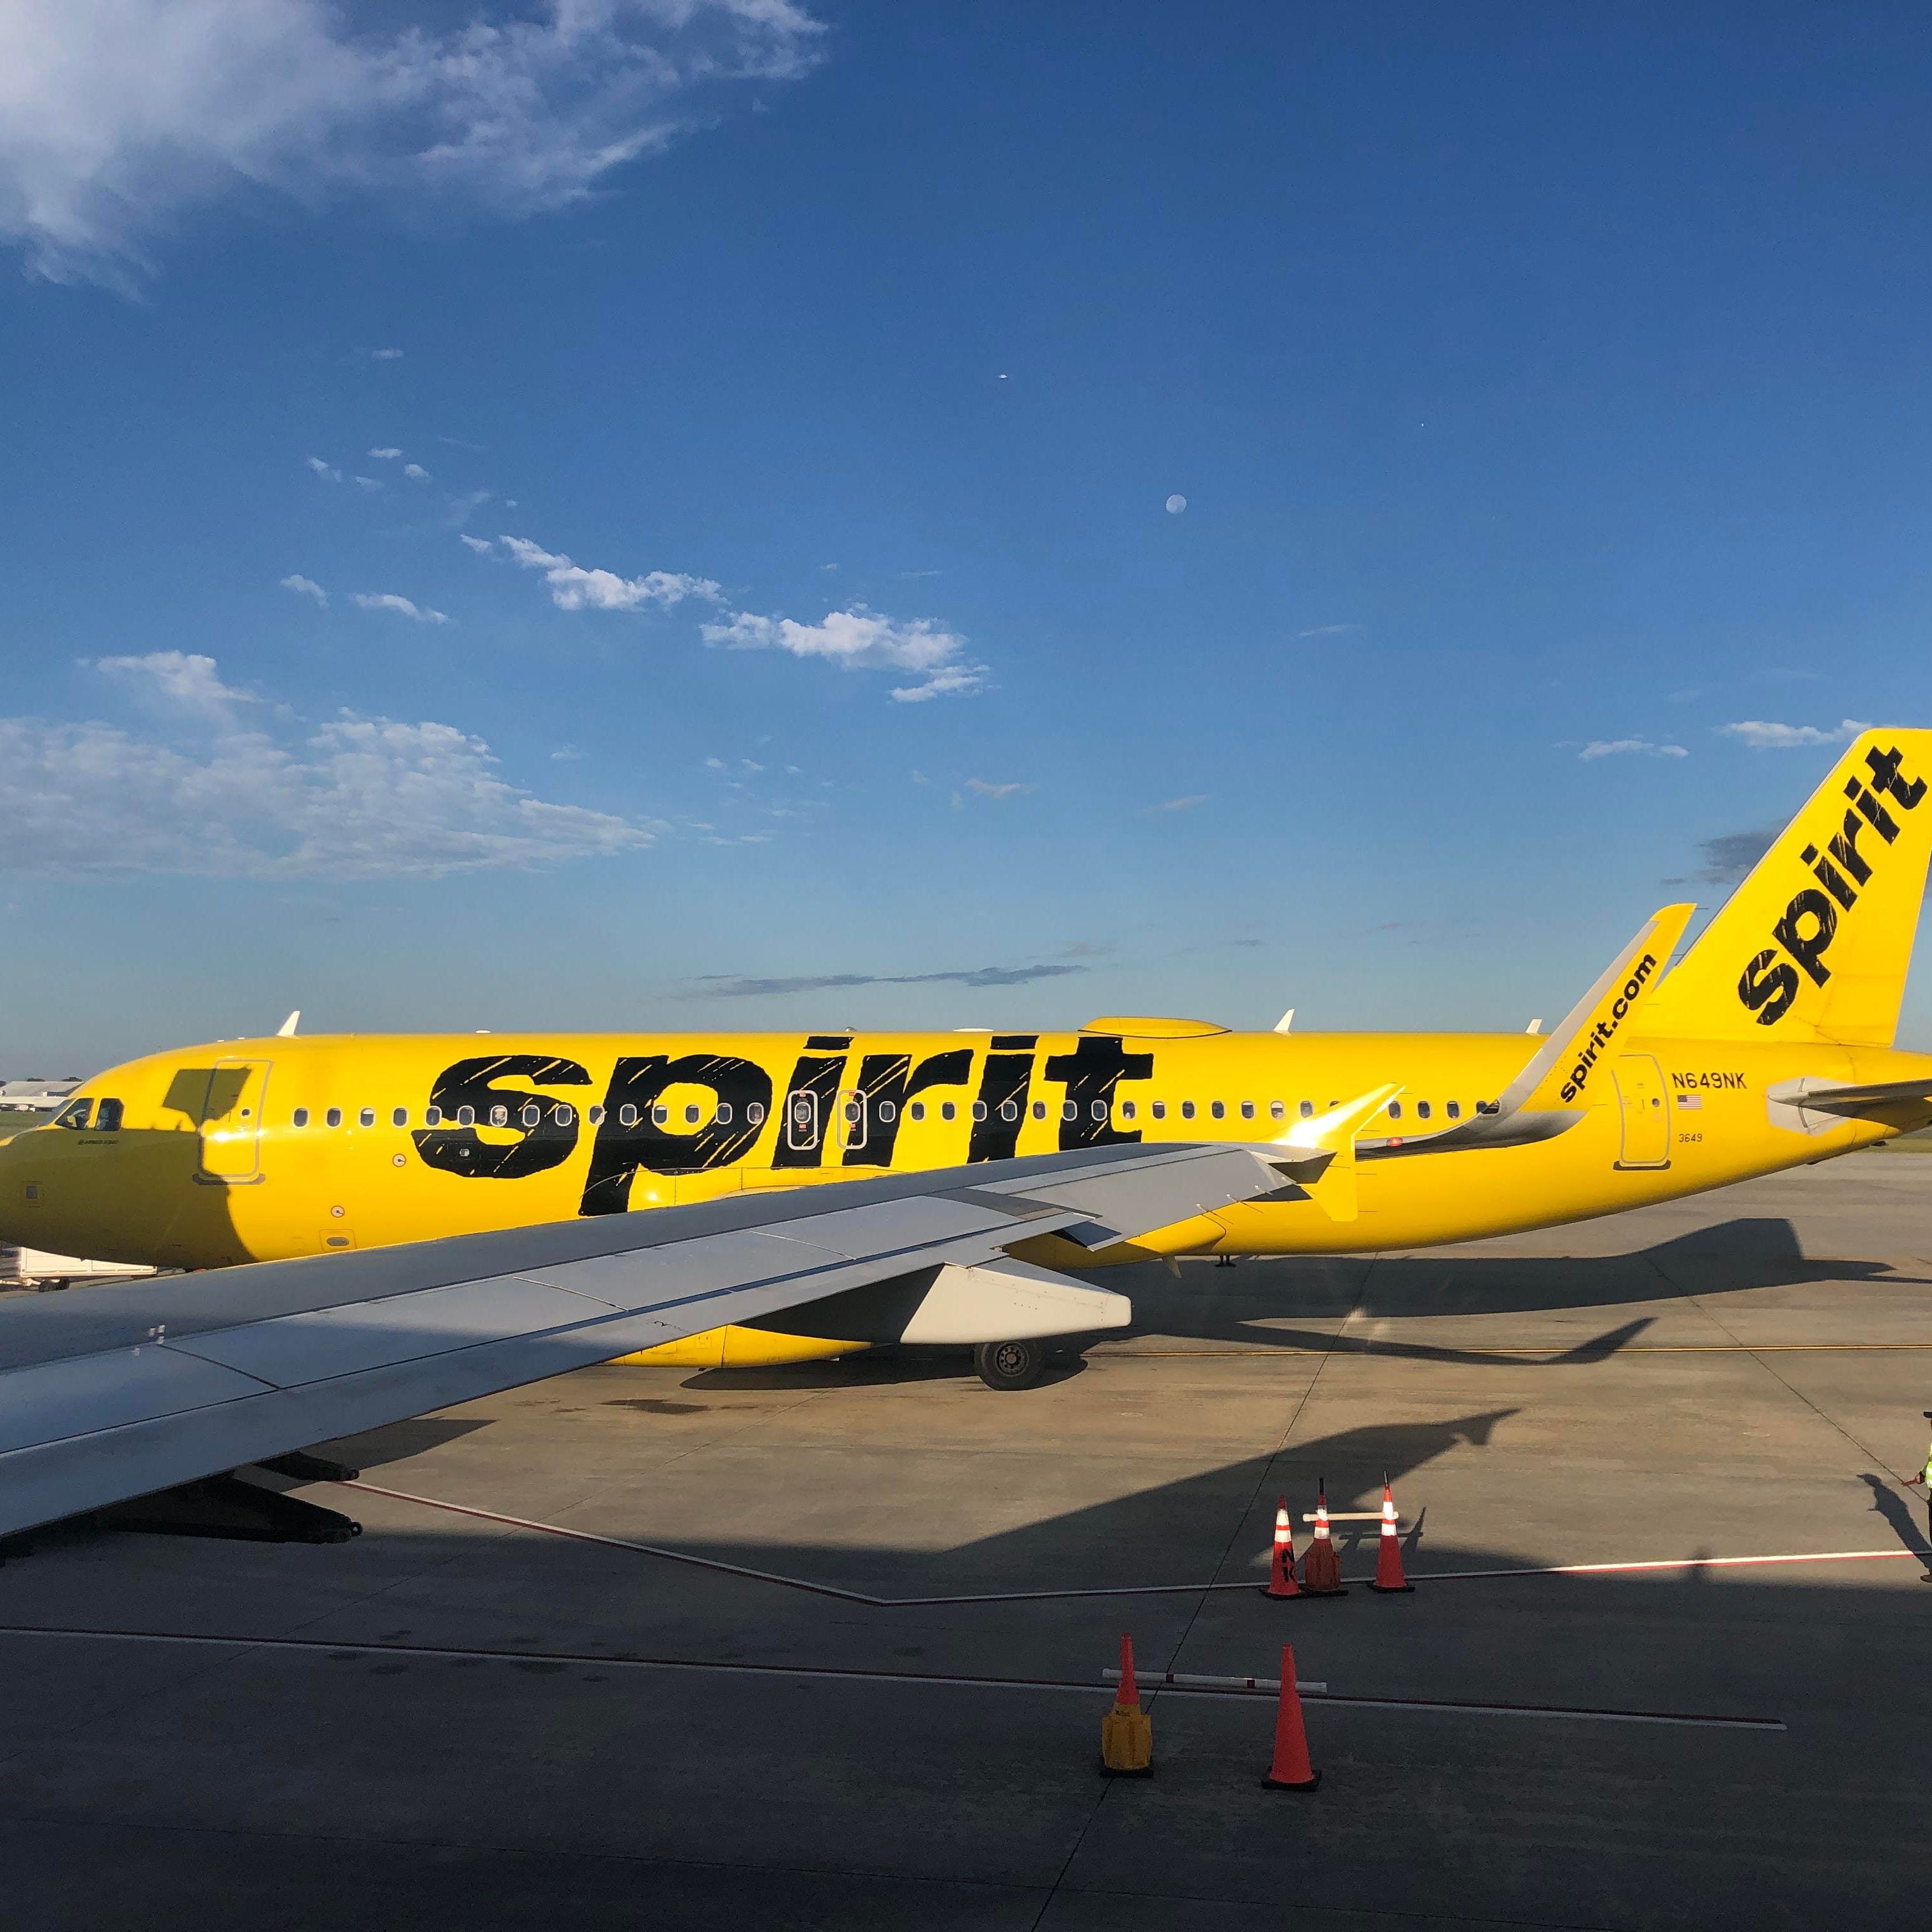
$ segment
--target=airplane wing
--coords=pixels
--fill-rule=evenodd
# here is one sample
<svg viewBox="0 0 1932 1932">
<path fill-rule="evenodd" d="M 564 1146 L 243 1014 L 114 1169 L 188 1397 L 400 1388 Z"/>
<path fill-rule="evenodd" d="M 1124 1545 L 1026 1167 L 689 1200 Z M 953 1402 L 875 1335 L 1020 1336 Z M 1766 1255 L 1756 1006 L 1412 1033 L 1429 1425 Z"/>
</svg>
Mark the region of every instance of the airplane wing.
<svg viewBox="0 0 1932 1932">
<path fill-rule="evenodd" d="M 1893 1082 L 1846 1083 L 1808 1076 L 1778 1084 L 1767 1089 L 1767 1099 L 1810 1112 L 1834 1114 L 1849 1118 L 1874 1113 L 1874 1110 L 1932 1102 L 1932 1080 L 1924 1078 Z"/>
<path fill-rule="evenodd" d="M 824 1184 L 694 1204 L 230 1269 L 0 1304 L 0 1536 L 727 1324 L 754 1320 L 873 1284 L 936 1279 L 942 1269 L 988 1270 L 948 1277 L 955 1300 L 982 1283 L 992 1294 L 1022 1265 L 1006 1258 L 1013 1244 L 1053 1232 L 1090 1251 L 1282 1186 L 1285 1177 L 1265 1156 L 1229 1146 L 1120 1144 L 877 1179 Z M 1070 1291 L 1069 1308 L 1112 1298 L 1029 1267 L 1025 1292 Z M 1070 1318 L 1061 1333 L 1095 1325 Z"/>
</svg>

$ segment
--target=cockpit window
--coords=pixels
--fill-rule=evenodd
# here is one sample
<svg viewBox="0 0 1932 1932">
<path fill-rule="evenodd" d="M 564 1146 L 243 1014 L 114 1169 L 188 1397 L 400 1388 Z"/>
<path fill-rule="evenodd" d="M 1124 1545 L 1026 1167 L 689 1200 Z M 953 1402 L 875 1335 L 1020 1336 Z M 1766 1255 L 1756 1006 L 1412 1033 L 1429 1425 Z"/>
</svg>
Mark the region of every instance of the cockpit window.
<svg viewBox="0 0 1932 1932">
<path fill-rule="evenodd" d="M 100 1100 L 98 1104 L 94 1125 L 96 1132 L 106 1133 L 118 1132 L 122 1129 L 123 1103 L 118 1098 L 106 1097 Z"/>
<path fill-rule="evenodd" d="M 89 1126 L 93 1106 L 92 1098 L 72 1100 L 56 1115 L 51 1125 L 76 1130 L 85 1130 Z"/>
</svg>

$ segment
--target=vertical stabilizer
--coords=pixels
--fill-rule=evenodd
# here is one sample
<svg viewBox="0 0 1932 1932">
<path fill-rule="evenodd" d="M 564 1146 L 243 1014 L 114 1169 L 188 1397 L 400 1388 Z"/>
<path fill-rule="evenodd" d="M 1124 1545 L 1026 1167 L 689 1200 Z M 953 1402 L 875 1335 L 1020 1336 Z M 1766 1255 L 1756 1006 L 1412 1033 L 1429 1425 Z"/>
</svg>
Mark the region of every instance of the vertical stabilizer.
<svg viewBox="0 0 1932 1932">
<path fill-rule="evenodd" d="M 1892 1046 L 1932 854 L 1932 730 L 1887 729 L 1863 733 L 1658 989 L 1645 1017 L 1645 1031 L 1672 1036 Z"/>
</svg>

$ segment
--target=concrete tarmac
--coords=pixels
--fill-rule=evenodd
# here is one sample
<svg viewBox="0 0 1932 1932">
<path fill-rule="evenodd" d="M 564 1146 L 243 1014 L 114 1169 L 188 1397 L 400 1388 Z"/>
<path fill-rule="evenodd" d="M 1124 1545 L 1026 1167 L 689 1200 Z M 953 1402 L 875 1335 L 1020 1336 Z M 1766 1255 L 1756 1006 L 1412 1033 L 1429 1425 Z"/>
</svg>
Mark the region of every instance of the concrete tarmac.
<svg viewBox="0 0 1932 1932">
<path fill-rule="evenodd" d="M 374 1486 L 487 1514 L 326 1485 L 300 1492 L 362 1521 L 357 1542 L 311 1548 L 60 1530 L 0 1570 L 0 1914 L 13 1929 L 619 1927 L 1143 1928 L 1918 1927 L 1927 1923 L 1927 1549 L 1917 1468 L 1932 1400 L 1932 1162 L 1877 1153 L 1616 1220 L 1422 1255 L 1132 1270 L 1137 1326 L 1094 1342 L 1052 1384 L 1019 1396 L 987 1391 L 957 1360 L 871 1358 L 752 1373 L 598 1368 L 339 1444 Z M 1305 1706 L 1319 1793 L 1264 1790 L 1274 1712 L 1268 1696 L 1154 1695 L 1155 1775 L 1117 1783 L 1097 1774 L 1099 1724 L 1124 1630 L 1144 1671 L 1274 1676 L 1284 1640 L 1330 1697 Z M 1260 1595 L 1277 1494 L 1302 1514 L 1323 1475 L 1336 1509 L 1372 1508 L 1390 1472 L 1415 1594 L 1277 1604 Z M 501 1522 L 506 1515 L 769 1573 L 772 1581 Z M 1667 1559 L 1685 1568 L 1431 1580 L 1432 1575 Z M 1688 1558 L 1876 1552 L 1838 1562 L 1699 1566 Z M 1371 1573 L 1375 1539 L 1349 1526 L 1344 1573 Z"/>
</svg>

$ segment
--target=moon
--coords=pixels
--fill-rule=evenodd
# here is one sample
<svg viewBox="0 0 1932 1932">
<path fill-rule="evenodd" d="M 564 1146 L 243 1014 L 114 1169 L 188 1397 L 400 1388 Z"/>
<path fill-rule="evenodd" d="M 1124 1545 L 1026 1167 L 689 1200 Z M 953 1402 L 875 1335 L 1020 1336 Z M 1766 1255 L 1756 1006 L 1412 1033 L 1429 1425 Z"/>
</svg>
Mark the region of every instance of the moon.
<svg viewBox="0 0 1932 1932">
<path fill-rule="evenodd" d="M 1177 493 L 1168 496 L 1165 501 L 1165 509 L 1171 514 L 1178 515 L 1184 512 L 1187 506 L 1187 500 L 1184 495 Z"/>
</svg>

